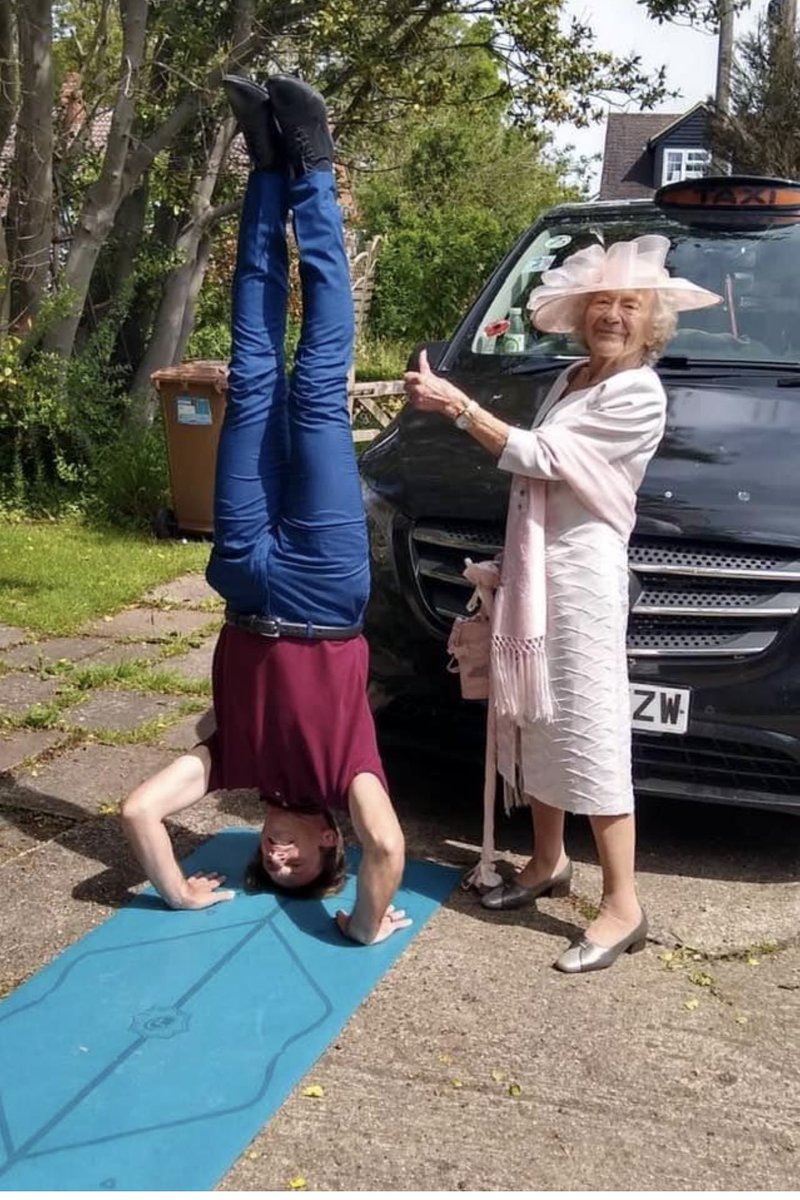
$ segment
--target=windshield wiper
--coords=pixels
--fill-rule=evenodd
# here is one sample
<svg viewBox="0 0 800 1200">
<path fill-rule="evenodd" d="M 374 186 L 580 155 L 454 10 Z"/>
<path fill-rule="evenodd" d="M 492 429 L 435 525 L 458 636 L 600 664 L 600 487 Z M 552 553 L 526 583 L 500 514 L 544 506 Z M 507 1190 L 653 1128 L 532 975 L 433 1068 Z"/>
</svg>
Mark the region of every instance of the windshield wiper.
<svg viewBox="0 0 800 1200">
<path fill-rule="evenodd" d="M 765 360 L 695 358 L 690 356 L 666 355 L 659 360 L 656 367 L 667 370 L 690 371 L 698 369 L 718 373 L 741 373 L 750 371 L 789 372 L 797 372 L 800 376 L 800 362 Z M 800 380 L 792 377 L 786 380 L 778 380 L 777 383 L 782 386 L 800 386 Z"/>
</svg>

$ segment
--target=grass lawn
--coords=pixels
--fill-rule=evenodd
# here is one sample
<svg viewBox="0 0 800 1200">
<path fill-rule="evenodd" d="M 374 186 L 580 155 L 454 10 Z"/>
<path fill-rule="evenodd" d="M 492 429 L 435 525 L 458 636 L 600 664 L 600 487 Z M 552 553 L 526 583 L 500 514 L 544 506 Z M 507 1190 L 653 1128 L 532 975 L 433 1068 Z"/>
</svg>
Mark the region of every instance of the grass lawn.
<svg viewBox="0 0 800 1200">
<path fill-rule="evenodd" d="M 0 523 L 0 623 L 18 626 L 37 632 L 55 635 L 73 634 L 86 620 L 116 611 L 140 598 L 150 587 L 189 572 L 204 569 L 211 545 L 205 542 L 176 543 L 109 529 L 97 529 L 74 520 L 55 523 Z"/>
</svg>

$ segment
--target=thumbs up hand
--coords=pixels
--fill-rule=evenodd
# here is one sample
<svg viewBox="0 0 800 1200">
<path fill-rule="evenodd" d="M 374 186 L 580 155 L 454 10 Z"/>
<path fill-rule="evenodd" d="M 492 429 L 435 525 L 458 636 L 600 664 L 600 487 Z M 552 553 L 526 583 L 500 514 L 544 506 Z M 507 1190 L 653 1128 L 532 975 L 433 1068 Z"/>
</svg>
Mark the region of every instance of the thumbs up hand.
<svg viewBox="0 0 800 1200">
<path fill-rule="evenodd" d="M 409 403 L 418 411 L 439 413 L 453 420 L 463 411 L 469 402 L 469 398 L 459 389 L 445 379 L 431 371 L 428 361 L 427 350 L 420 351 L 418 370 L 405 372 L 404 383 Z"/>
</svg>

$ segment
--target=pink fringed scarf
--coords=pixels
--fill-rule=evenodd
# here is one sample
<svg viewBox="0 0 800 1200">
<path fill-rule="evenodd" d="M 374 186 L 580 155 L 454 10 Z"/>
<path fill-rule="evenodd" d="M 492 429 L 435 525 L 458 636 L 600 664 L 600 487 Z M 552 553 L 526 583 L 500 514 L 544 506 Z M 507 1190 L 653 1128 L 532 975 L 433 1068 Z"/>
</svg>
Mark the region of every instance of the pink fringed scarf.
<svg viewBox="0 0 800 1200">
<path fill-rule="evenodd" d="M 554 714 L 545 647 L 547 609 L 545 555 L 546 481 L 514 474 L 510 494 L 500 583 L 493 607 L 491 650 L 491 681 L 496 713 L 521 725 L 535 721 L 551 721 Z M 635 521 L 635 492 L 622 472 L 608 462 L 589 438 L 579 436 L 566 422 L 537 428 L 537 437 L 555 476 L 567 483 L 583 505 L 627 539 Z"/>
</svg>

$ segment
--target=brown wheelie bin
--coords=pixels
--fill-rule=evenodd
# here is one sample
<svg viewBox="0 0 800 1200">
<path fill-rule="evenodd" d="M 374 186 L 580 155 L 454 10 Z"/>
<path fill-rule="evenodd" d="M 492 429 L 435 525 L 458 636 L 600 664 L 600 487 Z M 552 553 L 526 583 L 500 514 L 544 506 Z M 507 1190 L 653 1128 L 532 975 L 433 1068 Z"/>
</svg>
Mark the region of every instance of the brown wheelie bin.
<svg viewBox="0 0 800 1200">
<path fill-rule="evenodd" d="M 209 534 L 213 533 L 214 478 L 217 448 L 227 398 L 227 363 L 220 361 L 199 360 L 157 370 L 150 377 L 160 396 L 167 447 L 173 511 L 159 515 L 157 531 L 164 537 L 181 531 Z"/>
</svg>

